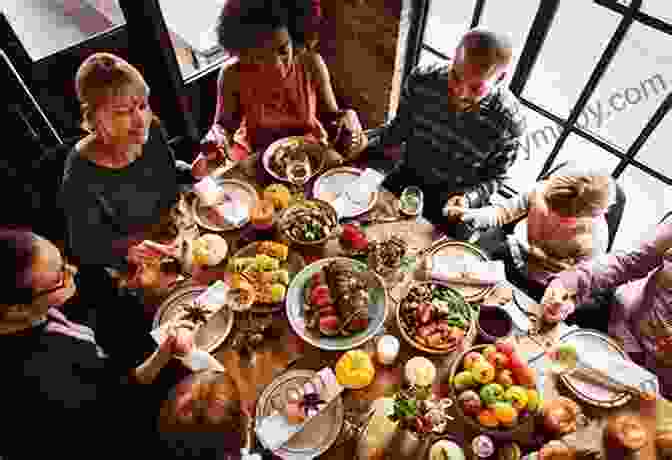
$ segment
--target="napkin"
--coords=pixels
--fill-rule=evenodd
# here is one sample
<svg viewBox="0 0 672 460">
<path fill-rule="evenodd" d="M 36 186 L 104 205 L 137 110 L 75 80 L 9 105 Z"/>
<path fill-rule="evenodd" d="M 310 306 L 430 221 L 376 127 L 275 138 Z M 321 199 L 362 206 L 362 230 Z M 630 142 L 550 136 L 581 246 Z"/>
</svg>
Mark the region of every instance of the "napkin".
<svg viewBox="0 0 672 460">
<path fill-rule="evenodd" d="M 214 210 L 218 218 L 228 224 L 237 226 L 243 224 L 249 217 L 249 209 L 247 205 L 232 199 L 229 199 L 223 203 L 214 207 Z"/>
<path fill-rule="evenodd" d="M 198 305 L 219 309 L 225 304 L 229 290 L 229 286 L 221 280 L 218 280 L 209 287 L 193 301 Z"/>
<path fill-rule="evenodd" d="M 470 258 L 464 257 L 434 255 L 432 258 L 431 278 L 436 280 L 450 282 L 457 282 L 470 285 L 493 285 L 506 280 L 504 263 L 501 261 L 476 261 Z"/>
<path fill-rule="evenodd" d="M 658 393 L 658 381 L 656 375 L 633 362 L 613 353 L 598 349 L 590 348 L 579 342 L 575 344 L 577 351 L 577 366 L 590 367 L 600 370 L 606 374 L 615 382 L 619 384 L 633 386 L 639 388 L 644 391 Z"/>
<path fill-rule="evenodd" d="M 219 187 L 214 179 L 210 176 L 207 176 L 201 180 L 193 186 L 193 190 L 205 207 L 206 206 L 213 206 L 217 201 L 219 197 L 220 193 Z"/>
<path fill-rule="evenodd" d="M 257 436 L 265 447 L 273 451 L 277 450 L 287 443 L 295 434 L 303 430 L 306 425 L 316 416 L 324 410 L 344 389 L 337 381 L 334 373 L 331 368 L 326 367 L 316 373 L 314 377 L 304 385 L 304 394 L 310 393 L 316 391 L 324 403 L 319 404 L 319 410 L 315 414 L 308 418 L 301 424 L 293 425 L 289 424 L 284 414 L 279 414 L 275 413 L 269 416 L 264 417 L 260 417 L 257 421 L 255 429 Z"/>
<path fill-rule="evenodd" d="M 349 185 L 344 195 L 352 202 L 360 206 L 365 206 L 369 202 L 371 193 L 375 192 L 385 179 L 385 176 L 379 172 L 368 167 L 358 178 Z"/>
<path fill-rule="evenodd" d="M 197 348 L 195 348 L 185 356 L 177 357 L 187 368 L 194 372 L 210 369 L 215 371 L 224 372 L 225 370 L 221 363 L 208 352 Z M 172 326 L 174 322 L 168 322 L 157 328 L 151 331 L 150 334 L 159 345 L 166 339 L 169 330 Z"/>
</svg>

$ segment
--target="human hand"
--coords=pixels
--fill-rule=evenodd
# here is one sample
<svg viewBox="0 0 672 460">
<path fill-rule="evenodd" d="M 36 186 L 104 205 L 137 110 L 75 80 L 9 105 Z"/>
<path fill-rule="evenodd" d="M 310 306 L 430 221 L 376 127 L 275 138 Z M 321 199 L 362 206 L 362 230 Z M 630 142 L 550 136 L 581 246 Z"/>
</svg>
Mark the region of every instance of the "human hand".
<svg viewBox="0 0 672 460">
<path fill-rule="evenodd" d="M 543 317 L 546 322 L 552 324 L 565 320 L 575 309 L 575 293 L 564 287 L 558 280 L 554 280 L 546 290 L 542 299 L 541 303 L 543 307 Z"/>
<path fill-rule="evenodd" d="M 193 323 L 188 321 L 178 321 L 173 326 L 168 329 L 166 338 L 159 346 L 159 352 L 165 355 L 176 356 L 184 356 L 191 352 L 194 347 L 194 331 L 195 327 Z"/>
<path fill-rule="evenodd" d="M 463 219 L 466 206 L 466 200 L 464 195 L 455 195 L 447 200 L 444 206 L 442 211 L 443 215 L 447 217 L 449 221 L 460 221 Z"/>
<path fill-rule="evenodd" d="M 344 111 L 344 113 L 339 123 L 341 122 L 344 132 L 348 137 L 342 140 L 345 144 L 344 154 L 347 159 L 352 159 L 366 148 L 368 144 L 368 140 L 364 132 L 357 114 L 354 110 L 350 109 Z"/>
</svg>

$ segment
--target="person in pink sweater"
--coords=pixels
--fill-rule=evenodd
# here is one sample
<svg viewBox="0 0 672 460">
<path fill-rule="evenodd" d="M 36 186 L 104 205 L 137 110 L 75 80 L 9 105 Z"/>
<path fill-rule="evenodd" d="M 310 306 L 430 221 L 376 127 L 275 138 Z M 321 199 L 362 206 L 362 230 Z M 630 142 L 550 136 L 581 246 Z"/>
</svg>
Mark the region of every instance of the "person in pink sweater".
<svg viewBox="0 0 672 460">
<path fill-rule="evenodd" d="M 560 273 L 551 281 L 542 299 L 545 320 L 552 323 L 564 320 L 579 306 L 589 301 L 592 294 L 597 291 L 616 288 L 615 301 L 603 315 L 609 315 L 608 326 L 609 335 L 622 344 L 625 350 L 634 361 L 657 374 L 661 385 L 661 393 L 667 397 L 672 396 L 672 219 L 659 225 L 637 248 L 627 252 L 616 252 L 579 264 L 573 269 Z"/>
</svg>

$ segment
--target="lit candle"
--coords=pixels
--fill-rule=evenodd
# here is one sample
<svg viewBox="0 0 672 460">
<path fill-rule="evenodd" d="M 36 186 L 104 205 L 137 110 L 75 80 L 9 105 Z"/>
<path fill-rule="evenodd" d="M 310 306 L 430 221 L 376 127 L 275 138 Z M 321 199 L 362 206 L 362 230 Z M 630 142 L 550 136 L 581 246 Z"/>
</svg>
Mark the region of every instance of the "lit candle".
<svg viewBox="0 0 672 460">
<path fill-rule="evenodd" d="M 391 335 L 385 335 L 380 338 L 377 344 L 377 348 L 378 358 L 382 365 L 389 365 L 393 364 L 397 357 L 400 348 L 400 344 L 398 339 Z"/>
</svg>

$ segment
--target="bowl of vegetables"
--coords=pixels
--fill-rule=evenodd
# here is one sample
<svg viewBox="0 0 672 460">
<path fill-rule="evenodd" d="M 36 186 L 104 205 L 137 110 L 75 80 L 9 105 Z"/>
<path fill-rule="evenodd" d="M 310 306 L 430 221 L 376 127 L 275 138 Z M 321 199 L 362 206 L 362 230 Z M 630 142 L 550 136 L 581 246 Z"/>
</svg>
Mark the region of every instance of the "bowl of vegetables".
<svg viewBox="0 0 672 460">
<path fill-rule="evenodd" d="M 331 238 L 337 238 L 339 233 L 338 216 L 335 209 L 328 202 L 317 199 L 299 201 L 283 211 L 278 220 L 278 230 L 282 239 L 294 246 L 321 246 L 327 243 Z"/>
<path fill-rule="evenodd" d="M 408 292 L 398 304 L 396 311 L 396 320 L 402 336 L 410 345 L 422 351 L 433 354 L 447 354 L 471 346 L 476 335 L 478 312 L 477 308 L 467 303 L 461 294 L 444 283 L 437 281 L 413 282 Z"/>
</svg>

